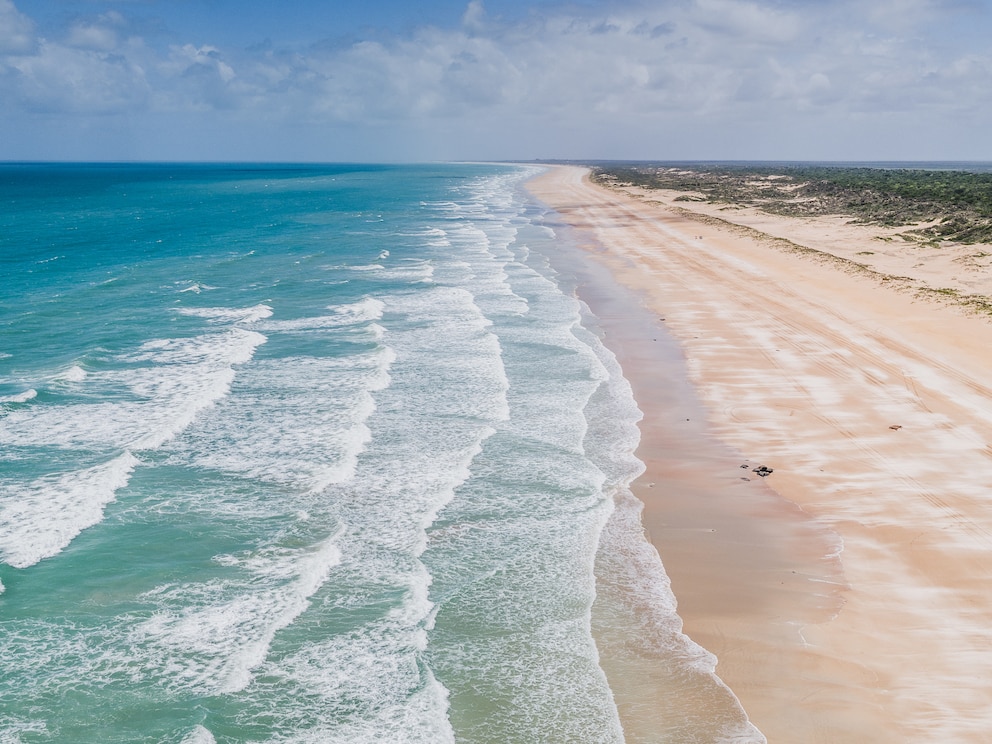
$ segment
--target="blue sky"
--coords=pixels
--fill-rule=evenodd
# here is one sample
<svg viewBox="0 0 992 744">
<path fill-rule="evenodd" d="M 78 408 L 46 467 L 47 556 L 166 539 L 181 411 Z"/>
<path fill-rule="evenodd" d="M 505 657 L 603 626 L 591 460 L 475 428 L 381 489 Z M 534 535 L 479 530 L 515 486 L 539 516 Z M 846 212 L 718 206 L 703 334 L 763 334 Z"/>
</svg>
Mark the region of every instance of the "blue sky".
<svg viewBox="0 0 992 744">
<path fill-rule="evenodd" d="M 992 3 L 987 0 L 543 0 L 326 1 L 210 0 L 0 0 L 0 159 L 404 161 L 559 158 L 698 159 L 992 160 Z"/>
</svg>

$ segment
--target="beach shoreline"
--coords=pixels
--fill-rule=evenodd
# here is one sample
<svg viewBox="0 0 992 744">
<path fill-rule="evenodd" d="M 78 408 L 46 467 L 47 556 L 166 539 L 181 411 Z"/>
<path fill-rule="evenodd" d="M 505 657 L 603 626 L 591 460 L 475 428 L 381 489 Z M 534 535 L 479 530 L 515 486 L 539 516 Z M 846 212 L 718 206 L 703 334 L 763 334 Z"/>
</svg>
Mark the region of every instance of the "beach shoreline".
<svg viewBox="0 0 992 744">
<path fill-rule="evenodd" d="M 634 295 L 655 320 L 630 324 L 589 281 L 577 291 L 603 323 L 606 345 L 616 354 L 645 416 L 638 455 L 648 468 L 631 488 L 645 506 L 642 521 L 670 576 L 686 633 L 719 659 L 716 671 L 769 741 L 833 741 L 980 740 L 992 721 L 992 694 L 982 682 L 992 671 L 992 635 L 984 624 L 992 604 L 982 590 L 992 575 L 992 519 L 981 498 L 992 486 L 992 393 L 981 380 L 992 348 L 992 326 L 985 320 L 889 287 L 871 273 L 844 270 L 815 252 L 832 255 L 830 241 L 857 252 L 852 230 L 818 244 L 816 223 L 761 215 L 759 226 L 666 203 L 663 194 L 608 189 L 589 183 L 582 168 L 557 165 L 526 185 L 578 235 L 588 257 Z M 764 234 L 813 250 L 784 251 Z M 766 479 L 753 472 L 761 464 L 775 469 Z M 944 277 L 927 276 L 939 287 Z"/>
</svg>

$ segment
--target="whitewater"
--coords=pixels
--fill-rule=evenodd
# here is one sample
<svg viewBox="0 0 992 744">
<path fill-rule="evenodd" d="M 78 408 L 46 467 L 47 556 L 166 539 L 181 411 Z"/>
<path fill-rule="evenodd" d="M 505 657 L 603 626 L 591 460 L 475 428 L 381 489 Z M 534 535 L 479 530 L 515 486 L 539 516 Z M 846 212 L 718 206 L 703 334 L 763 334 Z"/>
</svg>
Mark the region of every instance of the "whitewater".
<svg viewBox="0 0 992 744">
<path fill-rule="evenodd" d="M 714 658 L 685 638 L 658 554 L 644 538 L 629 484 L 644 468 L 635 456 L 640 410 L 592 315 L 552 257 L 575 248 L 521 186 L 539 168 L 507 165 L 368 166 L 0 164 L 0 256 L 5 284 L 0 308 L 0 742 L 614 742 L 631 741 L 601 662 L 597 638 L 627 634 L 685 677 L 713 679 Z M 727 723 L 727 741 L 752 732 L 742 714 Z M 660 721 L 656 741 L 691 741 Z"/>
</svg>

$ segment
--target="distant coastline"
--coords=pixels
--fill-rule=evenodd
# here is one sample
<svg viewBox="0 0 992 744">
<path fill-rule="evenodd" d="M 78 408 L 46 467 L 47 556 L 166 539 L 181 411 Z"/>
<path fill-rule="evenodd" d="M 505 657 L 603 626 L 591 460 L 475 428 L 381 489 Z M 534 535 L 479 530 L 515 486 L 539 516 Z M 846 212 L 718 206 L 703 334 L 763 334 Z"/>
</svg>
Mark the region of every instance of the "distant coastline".
<svg viewBox="0 0 992 744">
<path fill-rule="evenodd" d="M 675 167 L 698 168 L 725 167 L 758 168 L 829 167 L 846 168 L 870 168 L 875 169 L 992 172 L 992 161 L 978 160 L 893 160 L 871 161 L 847 160 L 738 160 L 716 159 L 654 160 L 600 159 L 536 159 L 532 162 L 553 165 L 569 165 L 594 169 L 605 167 Z"/>
</svg>

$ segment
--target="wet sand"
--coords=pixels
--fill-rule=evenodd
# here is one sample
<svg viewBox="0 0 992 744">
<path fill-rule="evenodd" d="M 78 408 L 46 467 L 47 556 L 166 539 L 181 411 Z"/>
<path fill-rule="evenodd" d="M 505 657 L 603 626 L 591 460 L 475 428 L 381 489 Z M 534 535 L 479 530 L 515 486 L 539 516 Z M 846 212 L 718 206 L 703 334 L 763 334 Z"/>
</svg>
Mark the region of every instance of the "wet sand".
<svg viewBox="0 0 992 744">
<path fill-rule="evenodd" d="M 639 455 L 648 467 L 633 489 L 645 505 L 644 524 L 670 575 L 686 634 L 718 657 L 717 673 L 736 695 L 754 724 L 773 742 L 983 741 L 992 726 L 992 395 L 986 372 L 992 362 L 992 324 L 957 307 L 918 298 L 913 286 L 954 287 L 961 262 L 927 261 L 887 242 L 873 273 L 831 258 L 879 253 L 871 229 L 754 214 L 691 213 L 670 201 L 675 195 L 606 189 L 588 183 L 583 169 L 562 166 L 531 181 L 528 187 L 574 228 L 589 257 L 637 297 L 652 319 L 629 322 L 632 311 L 610 298 L 608 283 L 586 281 L 578 291 L 604 322 L 605 342 L 617 354 L 645 416 Z M 903 269 L 898 282 L 884 279 L 888 259 Z M 766 479 L 752 472 L 760 464 L 775 469 Z"/>
</svg>

